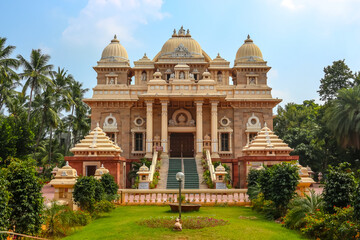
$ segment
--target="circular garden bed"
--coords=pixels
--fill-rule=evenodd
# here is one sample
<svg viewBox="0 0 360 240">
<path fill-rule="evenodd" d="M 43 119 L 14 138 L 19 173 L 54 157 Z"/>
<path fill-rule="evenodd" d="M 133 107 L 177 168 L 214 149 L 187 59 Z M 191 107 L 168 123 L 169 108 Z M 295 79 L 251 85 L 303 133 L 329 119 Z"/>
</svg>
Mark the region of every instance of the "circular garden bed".
<svg viewBox="0 0 360 240">
<path fill-rule="evenodd" d="M 227 220 L 211 218 L 212 217 L 203 217 L 197 216 L 199 217 L 184 216 L 186 217 L 182 217 L 181 221 L 183 230 L 184 229 L 199 229 L 207 227 L 213 227 L 227 225 L 228 221 Z M 138 222 L 138 224 L 144 226 L 152 228 L 168 228 L 172 229 L 173 228 L 175 223 L 176 217 L 164 217 L 160 218 L 155 218 L 145 219 Z"/>
</svg>

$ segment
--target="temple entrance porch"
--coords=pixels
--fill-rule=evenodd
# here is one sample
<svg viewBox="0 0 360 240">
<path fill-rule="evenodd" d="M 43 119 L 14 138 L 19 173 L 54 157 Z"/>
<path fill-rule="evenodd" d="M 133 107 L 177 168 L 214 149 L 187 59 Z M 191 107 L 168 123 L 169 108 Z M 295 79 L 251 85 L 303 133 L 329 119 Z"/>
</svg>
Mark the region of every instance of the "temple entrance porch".
<svg viewBox="0 0 360 240">
<path fill-rule="evenodd" d="M 170 157 L 194 157 L 194 134 L 192 133 L 171 133 L 170 136 Z"/>
</svg>

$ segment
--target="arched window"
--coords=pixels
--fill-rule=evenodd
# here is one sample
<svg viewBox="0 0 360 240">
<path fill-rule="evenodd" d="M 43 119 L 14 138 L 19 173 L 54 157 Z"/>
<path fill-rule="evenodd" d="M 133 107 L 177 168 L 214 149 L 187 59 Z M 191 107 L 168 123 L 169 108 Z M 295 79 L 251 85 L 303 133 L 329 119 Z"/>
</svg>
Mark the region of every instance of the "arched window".
<svg viewBox="0 0 360 240">
<path fill-rule="evenodd" d="M 221 71 L 218 71 L 217 76 L 218 82 L 222 82 L 223 78 L 222 73 Z"/>
<path fill-rule="evenodd" d="M 147 81 L 147 74 L 144 70 L 141 75 L 141 80 L 143 81 Z"/>
</svg>

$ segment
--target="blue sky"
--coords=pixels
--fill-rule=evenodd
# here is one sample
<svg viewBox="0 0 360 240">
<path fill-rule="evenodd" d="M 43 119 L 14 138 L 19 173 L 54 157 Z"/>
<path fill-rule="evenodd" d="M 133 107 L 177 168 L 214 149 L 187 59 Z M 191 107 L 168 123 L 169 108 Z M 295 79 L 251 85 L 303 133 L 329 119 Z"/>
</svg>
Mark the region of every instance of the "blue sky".
<svg viewBox="0 0 360 240">
<path fill-rule="evenodd" d="M 198 1 L 178 0 L 53 0 L 13 0 L 0 2 L 1 13 L 0 18 L 0 36 L 8 39 L 7 44 L 17 46 L 14 55 L 21 54 L 28 59 L 31 49 L 40 48 L 51 56 L 51 63 L 66 69 L 79 81 L 83 82 L 84 86 L 91 89 L 96 85 L 96 73 L 92 68 L 100 58 L 102 51 L 116 33 L 121 43 L 127 50 L 131 63 L 142 57 L 145 52 L 151 59 L 158 53 L 166 40 L 170 38 L 173 30 L 183 26 L 190 29 L 192 36 L 211 57 L 215 58 L 218 52 L 233 65 L 236 52 L 248 34 L 260 48 L 265 59 L 272 68 L 269 73 L 268 85 L 273 88 L 273 96 L 284 99 L 282 105 L 289 102 L 299 103 L 308 99 L 319 99 L 317 92 L 324 67 L 339 59 L 344 59 L 353 71 L 360 71 L 360 14 L 360 0 L 273 0 L 233 1 L 229 0 L 215 1 L 210 0 Z M 93 91 L 89 91 L 86 97 L 91 97 Z"/>
</svg>

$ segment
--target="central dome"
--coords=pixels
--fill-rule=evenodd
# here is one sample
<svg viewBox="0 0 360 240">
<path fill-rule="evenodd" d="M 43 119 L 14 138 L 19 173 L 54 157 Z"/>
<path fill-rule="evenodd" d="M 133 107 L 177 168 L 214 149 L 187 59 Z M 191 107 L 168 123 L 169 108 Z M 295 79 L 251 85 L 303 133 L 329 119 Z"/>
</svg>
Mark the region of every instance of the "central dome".
<svg viewBox="0 0 360 240">
<path fill-rule="evenodd" d="M 180 56 L 173 53 L 179 52 L 183 52 L 187 57 L 190 53 L 192 55 L 190 56 L 197 55 L 202 57 L 202 50 L 200 45 L 197 41 L 192 38 L 188 29 L 186 34 L 185 35 L 185 31 L 182 26 L 176 35 L 176 29 L 171 37 L 168 41 L 166 41 L 162 48 L 160 52 L 160 57 L 165 55 Z M 187 56 L 186 53 L 187 53 L 189 54 Z"/>
</svg>

